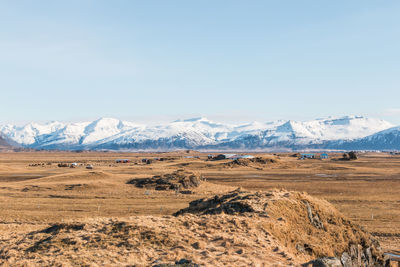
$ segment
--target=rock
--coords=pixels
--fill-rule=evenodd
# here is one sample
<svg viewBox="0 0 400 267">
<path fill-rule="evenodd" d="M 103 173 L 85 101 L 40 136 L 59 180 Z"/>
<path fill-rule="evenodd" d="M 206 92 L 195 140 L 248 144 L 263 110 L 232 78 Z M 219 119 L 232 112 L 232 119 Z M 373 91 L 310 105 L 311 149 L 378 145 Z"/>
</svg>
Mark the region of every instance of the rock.
<svg viewBox="0 0 400 267">
<path fill-rule="evenodd" d="M 188 208 L 180 210 L 173 215 L 177 216 L 185 213 L 204 214 L 219 214 L 223 213 L 228 214 L 241 214 L 246 213 L 255 212 L 249 200 L 250 196 L 241 196 L 239 191 L 235 191 L 221 197 L 217 196 L 209 199 L 201 199 L 190 202 Z M 258 198 L 256 195 L 250 197 Z M 261 212 L 264 213 L 264 211 Z"/>
<path fill-rule="evenodd" d="M 180 191 L 181 188 L 189 189 L 191 188 L 198 187 L 201 183 L 202 180 L 200 176 L 192 172 L 187 172 L 183 170 L 178 170 L 172 173 L 160 176 L 158 175 L 151 178 L 146 178 L 132 179 L 127 182 L 127 184 L 132 184 L 137 187 L 142 188 L 146 187 L 147 188 L 152 187 L 156 190 L 169 190 Z"/>
<path fill-rule="evenodd" d="M 311 255 L 313 251 L 311 247 L 307 244 L 296 244 L 296 249 L 300 252 L 304 254 L 308 254 Z"/>
<path fill-rule="evenodd" d="M 349 251 L 351 259 L 352 264 L 358 265 L 356 264 L 358 264 L 358 253 L 357 246 L 353 244 L 353 245 L 350 246 L 350 251 Z"/>
<path fill-rule="evenodd" d="M 353 244 L 349 246 L 349 251 L 341 254 L 341 260 L 343 267 L 352 267 L 363 266 L 367 267 L 378 266 L 388 266 L 388 260 L 382 257 L 377 257 L 377 254 L 372 252 L 373 249 L 370 247 L 364 247 L 359 244 Z M 372 242 L 375 247 L 374 251 L 380 251 L 380 246 L 376 242 Z"/>
<path fill-rule="evenodd" d="M 242 253 L 243 255 L 244 251 L 242 248 L 238 250 L 237 249 L 236 253 L 241 255 Z"/>
<path fill-rule="evenodd" d="M 192 244 L 192 247 L 196 249 L 204 249 L 206 247 L 205 243 L 200 241 L 201 242 L 196 242 Z"/>
<path fill-rule="evenodd" d="M 351 257 L 350 256 L 347 252 L 344 252 L 341 257 L 341 262 L 343 266 L 344 267 L 351 267 L 353 266 Z"/>
<path fill-rule="evenodd" d="M 184 258 L 180 260 L 175 262 L 175 266 L 178 267 L 200 267 L 200 265 L 193 263 L 192 260 L 184 259 Z"/>
<path fill-rule="evenodd" d="M 277 161 L 276 159 L 268 158 L 256 157 L 254 158 L 242 158 L 236 159 L 230 162 L 225 163 L 225 165 L 230 167 L 241 166 L 252 166 L 254 167 L 256 165 L 264 165 L 268 163 L 276 163 Z"/>
<path fill-rule="evenodd" d="M 325 230 L 323 223 L 320 220 L 318 214 L 316 214 L 313 216 L 312 210 L 310 205 L 307 200 L 302 201 L 305 203 L 308 215 L 308 217 L 310 221 L 316 228 L 320 229 Z"/>
<path fill-rule="evenodd" d="M 165 264 L 158 264 L 152 266 L 154 267 L 200 267 L 200 265 L 193 263 L 192 260 L 184 259 L 184 258 L 177 261 L 176 260 L 174 264 L 163 263 Z"/>
<path fill-rule="evenodd" d="M 322 258 L 317 259 L 313 261 L 312 262 L 312 266 L 315 267 L 342 267 L 342 263 L 341 262 L 338 258 L 332 257 L 324 257 Z"/>
<path fill-rule="evenodd" d="M 159 185 L 155 187 L 155 190 L 159 190 L 162 191 L 170 189 L 169 188 L 169 186 L 167 185 Z"/>
<path fill-rule="evenodd" d="M 373 260 L 371 250 L 371 248 L 369 247 L 364 250 L 365 260 L 365 265 L 368 266 L 373 266 Z"/>
<path fill-rule="evenodd" d="M 194 192 L 190 190 L 182 190 L 180 191 L 179 192 L 179 193 L 184 194 L 194 194 Z"/>
</svg>

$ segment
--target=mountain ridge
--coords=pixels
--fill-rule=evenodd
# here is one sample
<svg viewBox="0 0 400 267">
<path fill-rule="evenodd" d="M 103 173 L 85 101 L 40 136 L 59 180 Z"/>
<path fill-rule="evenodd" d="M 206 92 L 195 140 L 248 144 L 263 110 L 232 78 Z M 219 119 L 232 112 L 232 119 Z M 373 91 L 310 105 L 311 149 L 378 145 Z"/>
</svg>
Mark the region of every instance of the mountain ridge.
<svg viewBox="0 0 400 267">
<path fill-rule="evenodd" d="M 232 150 L 239 149 L 248 150 L 277 149 L 290 150 L 323 148 L 324 149 L 342 149 L 346 147 L 372 147 L 389 149 L 384 145 L 379 143 L 386 139 L 381 136 L 389 133 L 395 139 L 390 142 L 400 149 L 400 142 L 396 141 L 400 136 L 396 134 L 400 129 L 387 121 L 359 116 L 345 116 L 343 117 L 332 117 L 307 121 L 282 120 L 269 122 L 255 122 L 240 124 L 230 124 L 211 121 L 204 117 L 181 120 L 151 126 L 112 118 L 100 118 L 94 121 L 82 122 L 59 122 L 55 121 L 41 124 L 33 122 L 22 126 L 18 126 L 10 124 L 0 126 L 0 133 L 9 140 L 23 147 L 35 149 L 84 150 L 172 150 L 179 149 Z M 380 132 L 380 138 L 371 136 Z M 374 146 L 370 146 L 368 142 L 376 142 Z"/>
</svg>

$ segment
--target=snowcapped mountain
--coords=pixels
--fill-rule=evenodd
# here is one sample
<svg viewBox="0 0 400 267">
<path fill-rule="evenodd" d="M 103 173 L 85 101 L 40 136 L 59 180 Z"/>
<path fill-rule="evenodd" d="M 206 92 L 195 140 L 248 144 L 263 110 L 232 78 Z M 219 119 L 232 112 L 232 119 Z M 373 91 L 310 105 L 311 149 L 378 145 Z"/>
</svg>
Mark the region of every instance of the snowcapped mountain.
<svg viewBox="0 0 400 267">
<path fill-rule="evenodd" d="M 12 140 L 22 145 L 29 145 L 34 143 L 36 138 L 41 135 L 50 134 L 54 132 L 58 129 L 64 126 L 64 124 L 56 122 L 52 122 L 44 124 L 32 123 L 22 126 L 18 126 L 7 124 L 9 125 L 0 126 L 0 132 Z"/>
<path fill-rule="evenodd" d="M 334 144 L 340 144 L 344 142 L 349 142 L 372 134 L 384 129 L 387 129 L 393 126 L 391 123 L 377 119 L 366 118 L 358 116 L 347 116 L 345 117 L 337 118 L 319 119 L 305 122 L 289 121 L 273 124 L 268 129 L 262 130 L 257 134 L 249 134 L 241 135 L 239 138 L 218 144 L 218 147 L 240 149 L 279 149 L 283 148 L 292 149 L 321 148 L 328 147 L 329 143 L 331 149 L 335 149 Z"/>
<path fill-rule="evenodd" d="M 0 151 L 2 150 L 6 150 L 19 148 L 19 145 L 2 134 L 0 132 Z"/>
<path fill-rule="evenodd" d="M 381 131 L 366 137 L 350 141 L 332 142 L 327 147 L 337 147 L 341 149 L 350 150 L 400 150 L 400 127 L 395 127 L 385 130 Z"/>
<path fill-rule="evenodd" d="M 0 125 L 0 132 L 6 137 L 24 147 L 39 149 L 52 149 L 69 150 L 84 149 L 97 150 L 101 149 L 112 150 L 161 150 L 184 149 L 229 149 L 260 150 L 268 148 L 279 148 L 294 149 L 327 145 L 337 141 L 341 144 L 363 138 L 392 127 L 390 123 L 382 120 L 353 116 L 346 117 L 321 119 L 303 122 L 295 121 L 279 121 L 263 123 L 257 122 L 239 125 L 228 124 L 213 122 L 205 118 L 197 118 L 185 120 L 179 120 L 169 123 L 152 126 L 133 123 L 111 118 L 103 118 L 90 122 L 69 123 L 51 122 L 43 124 L 31 123 L 23 126 L 7 125 Z"/>
<path fill-rule="evenodd" d="M 0 150 L 8 148 L 12 147 L 11 146 L 4 138 L 0 136 Z"/>
</svg>

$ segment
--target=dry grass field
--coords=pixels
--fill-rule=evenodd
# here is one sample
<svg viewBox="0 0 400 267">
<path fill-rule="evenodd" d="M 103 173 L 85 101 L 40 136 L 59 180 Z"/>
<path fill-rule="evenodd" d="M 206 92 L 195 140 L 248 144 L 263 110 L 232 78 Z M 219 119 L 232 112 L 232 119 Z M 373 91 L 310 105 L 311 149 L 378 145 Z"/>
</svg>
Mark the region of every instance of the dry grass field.
<svg viewBox="0 0 400 267">
<path fill-rule="evenodd" d="M 246 166 L 231 164 L 229 160 L 207 161 L 207 154 L 192 152 L 156 153 L 54 152 L 11 152 L 0 154 L 0 241 L 7 241 L 11 237 L 23 232 L 27 233 L 47 226 L 51 224 L 75 220 L 103 220 L 109 218 L 125 218 L 138 215 L 170 215 L 178 210 L 186 207 L 190 201 L 234 190 L 237 186 L 247 190 L 265 191 L 274 188 L 301 191 L 326 200 L 332 204 L 348 218 L 364 227 L 378 239 L 385 250 L 400 251 L 400 157 L 381 153 L 368 153 L 360 155 L 359 159 L 354 161 L 344 161 L 336 160 L 340 155 L 335 155 L 327 160 L 312 159 L 308 160 L 299 160 L 289 154 L 259 154 L 275 161 L 264 164 L 252 163 Z M 126 182 L 134 178 L 143 178 L 170 173 L 182 169 L 200 174 L 206 181 L 194 190 L 194 194 L 178 194 L 174 191 L 161 191 L 136 187 Z M 77 168 L 57 167 L 58 163 L 74 163 L 78 163 Z M 142 158 L 166 158 L 162 161 L 155 160 L 150 164 L 142 163 Z M 114 163 L 119 158 L 131 159 L 130 163 Z M 86 164 L 92 164 L 94 169 L 85 169 Z"/>
</svg>

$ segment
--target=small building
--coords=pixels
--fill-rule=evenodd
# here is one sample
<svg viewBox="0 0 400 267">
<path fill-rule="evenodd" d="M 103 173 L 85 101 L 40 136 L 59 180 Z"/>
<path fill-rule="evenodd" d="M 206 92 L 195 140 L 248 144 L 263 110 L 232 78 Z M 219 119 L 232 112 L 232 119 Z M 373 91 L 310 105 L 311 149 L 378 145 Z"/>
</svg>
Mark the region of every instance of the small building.
<svg viewBox="0 0 400 267">
<path fill-rule="evenodd" d="M 86 167 L 86 169 L 93 169 L 93 166 L 90 164 L 89 163 Z"/>
<path fill-rule="evenodd" d="M 220 154 L 215 157 L 213 157 L 214 160 L 218 160 L 231 159 L 236 159 L 234 158 L 238 156 L 235 154 Z"/>
<path fill-rule="evenodd" d="M 313 153 L 301 153 L 300 155 L 300 159 L 315 159 L 315 154 Z"/>
<path fill-rule="evenodd" d="M 229 158 L 230 159 L 234 160 L 241 159 L 252 159 L 255 157 L 251 155 L 235 155 Z"/>
<path fill-rule="evenodd" d="M 242 159 L 251 159 L 256 158 L 252 155 L 243 155 L 239 157 Z"/>
<path fill-rule="evenodd" d="M 328 159 L 329 157 L 330 156 L 326 153 L 322 153 L 320 156 L 320 159 Z"/>
</svg>

